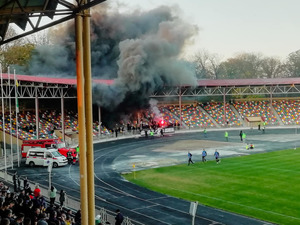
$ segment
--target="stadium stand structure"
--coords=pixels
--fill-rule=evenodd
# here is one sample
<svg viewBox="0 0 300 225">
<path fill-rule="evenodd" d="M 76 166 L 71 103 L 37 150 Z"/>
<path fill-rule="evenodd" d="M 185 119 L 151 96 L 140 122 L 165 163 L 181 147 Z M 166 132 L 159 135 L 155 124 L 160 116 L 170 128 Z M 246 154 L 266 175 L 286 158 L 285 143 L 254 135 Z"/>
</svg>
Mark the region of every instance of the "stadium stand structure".
<svg viewBox="0 0 300 225">
<path fill-rule="evenodd" d="M 274 98 L 275 95 L 284 95 L 289 94 L 289 96 L 300 93 L 300 78 L 286 78 L 284 79 L 252 79 L 230 80 L 203 80 L 199 82 L 197 87 L 190 87 L 186 86 L 180 87 L 180 92 L 178 87 L 164 87 L 160 91 L 152 94 L 151 98 L 160 97 L 179 97 L 180 100 L 182 96 L 191 98 L 194 97 L 223 96 L 224 102 L 213 101 L 205 102 L 184 102 L 167 104 L 158 102 L 158 112 L 151 112 L 142 114 L 141 118 L 135 118 L 125 121 L 120 121 L 118 126 L 122 132 L 125 126 L 136 129 L 141 126 L 137 123 L 141 121 L 149 126 L 153 120 L 154 114 L 160 114 L 159 116 L 173 126 L 180 126 L 183 128 L 195 129 L 223 127 L 225 126 L 232 127 L 245 126 L 244 119 L 247 117 L 260 117 L 269 125 L 291 125 L 296 124 L 299 120 L 299 100 L 288 98 L 284 99 Z M 53 138 L 55 129 L 66 129 L 74 132 L 78 132 L 78 116 L 76 112 L 69 111 L 65 112 L 64 119 L 64 127 L 61 122 L 62 116 L 59 111 L 38 109 L 39 113 L 27 111 L 19 113 L 17 123 L 14 113 L 10 116 L 8 112 L 5 112 L 5 132 L 16 136 L 16 125 L 18 122 L 19 128 L 19 135 L 20 139 L 31 139 L 36 138 L 36 125 L 38 124 L 40 133 L 39 138 Z M 7 86 L 3 90 L 3 95 L 4 99 L 15 98 L 14 93 L 14 89 L 16 89 L 18 98 L 22 101 L 29 98 L 35 99 L 42 98 L 76 98 L 76 92 L 74 88 L 76 85 L 76 79 L 68 79 L 17 75 L 18 87 L 14 86 L 14 79 L 13 75 L 3 74 L 3 86 Z M 104 123 L 99 133 L 99 121 L 94 121 L 93 130 L 94 136 L 101 135 L 111 135 L 113 130 L 106 128 Z M 233 100 L 233 96 L 246 96 L 248 95 L 260 95 L 269 96 L 270 98 L 259 100 L 249 100 L 245 99 Z M 114 80 L 93 80 L 94 84 L 114 85 Z M 39 117 L 39 123 L 35 122 L 37 114 Z M 10 130 L 10 120 L 12 120 L 12 126 Z M 3 119 L 0 123 L 2 129 Z"/>
</svg>

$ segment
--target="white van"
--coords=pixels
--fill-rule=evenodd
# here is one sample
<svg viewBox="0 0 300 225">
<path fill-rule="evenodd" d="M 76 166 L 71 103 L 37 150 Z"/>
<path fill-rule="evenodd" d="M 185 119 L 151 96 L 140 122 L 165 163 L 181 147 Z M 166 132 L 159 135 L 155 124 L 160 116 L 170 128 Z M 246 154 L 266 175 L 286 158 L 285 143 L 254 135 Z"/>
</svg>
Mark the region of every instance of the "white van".
<svg viewBox="0 0 300 225">
<path fill-rule="evenodd" d="M 34 165 L 41 166 L 49 166 L 50 163 L 52 163 L 52 166 L 55 168 L 59 166 L 64 166 L 68 164 L 68 161 L 66 157 L 59 153 L 57 149 L 34 148 L 32 148 L 28 150 L 28 151 L 25 164 L 30 166 L 31 167 L 36 166 Z"/>
</svg>

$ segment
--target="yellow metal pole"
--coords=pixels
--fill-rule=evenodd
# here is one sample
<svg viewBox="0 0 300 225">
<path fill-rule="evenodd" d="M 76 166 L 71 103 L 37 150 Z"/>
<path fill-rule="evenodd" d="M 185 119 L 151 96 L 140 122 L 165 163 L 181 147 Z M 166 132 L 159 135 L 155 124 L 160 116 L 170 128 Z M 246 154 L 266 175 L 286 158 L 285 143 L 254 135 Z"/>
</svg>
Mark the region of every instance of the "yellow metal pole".
<svg viewBox="0 0 300 225">
<path fill-rule="evenodd" d="M 76 60 L 77 82 L 77 95 L 78 111 L 79 133 L 79 145 L 80 153 L 79 151 L 80 171 L 80 184 L 81 206 L 81 225 L 89 225 L 88 220 L 88 204 L 87 184 L 86 149 L 86 143 L 85 120 L 85 113 L 84 92 L 84 88 L 83 65 L 83 53 L 82 30 L 82 16 L 78 14 L 75 19 L 76 35 Z"/>
<path fill-rule="evenodd" d="M 94 165 L 93 142 L 93 129 L 92 98 L 92 86 L 91 63 L 91 57 L 90 34 L 90 9 L 84 10 L 83 23 L 83 33 L 84 65 L 85 91 L 84 89 L 85 97 L 85 105 L 86 131 L 87 153 L 87 171 L 88 197 L 88 203 L 89 219 L 88 217 L 89 224 L 95 224 L 95 202 L 94 179 Z"/>
</svg>

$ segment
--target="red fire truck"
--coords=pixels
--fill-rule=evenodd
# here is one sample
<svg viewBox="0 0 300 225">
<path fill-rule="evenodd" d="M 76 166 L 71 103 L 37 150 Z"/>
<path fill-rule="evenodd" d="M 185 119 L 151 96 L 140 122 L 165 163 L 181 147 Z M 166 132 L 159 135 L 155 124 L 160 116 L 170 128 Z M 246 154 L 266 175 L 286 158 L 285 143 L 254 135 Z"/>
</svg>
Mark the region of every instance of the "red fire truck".
<svg viewBox="0 0 300 225">
<path fill-rule="evenodd" d="M 21 148 L 22 157 L 25 158 L 29 149 L 37 147 L 41 148 L 45 148 L 45 149 L 49 148 L 53 148 L 58 149 L 58 150 L 63 156 L 67 157 L 67 154 L 70 150 L 73 156 L 75 154 L 77 159 L 78 157 L 76 150 L 77 149 L 71 148 L 67 148 L 65 143 L 57 139 L 39 139 L 37 140 L 24 140 L 22 145 Z"/>
</svg>

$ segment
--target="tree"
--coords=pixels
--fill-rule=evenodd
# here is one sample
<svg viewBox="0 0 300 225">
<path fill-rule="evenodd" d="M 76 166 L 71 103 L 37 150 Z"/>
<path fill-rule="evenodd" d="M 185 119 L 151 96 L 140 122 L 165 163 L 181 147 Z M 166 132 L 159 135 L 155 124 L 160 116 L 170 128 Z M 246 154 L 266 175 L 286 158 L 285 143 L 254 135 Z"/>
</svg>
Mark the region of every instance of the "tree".
<svg viewBox="0 0 300 225">
<path fill-rule="evenodd" d="M 51 41 L 49 35 L 49 30 L 42 30 L 42 31 L 35 33 L 27 37 L 28 42 L 34 44 L 36 46 L 46 45 L 50 45 L 51 43 Z"/>
<path fill-rule="evenodd" d="M 239 77 L 241 73 L 240 62 L 238 59 L 234 58 L 229 58 L 229 59 L 222 63 L 222 68 L 224 68 L 223 78 L 232 79 L 234 79 L 241 78 Z"/>
<path fill-rule="evenodd" d="M 268 78 L 273 78 L 280 77 L 282 76 L 283 68 L 281 61 L 277 58 L 271 57 L 266 57 L 262 59 L 262 65 L 261 63 L 262 72 L 262 76 Z"/>
<path fill-rule="evenodd" d="M 216 54 L 211 54 L 208 60 L 210 64 L 210 69 L 212 78 L 216 79 L 220 79 L 224 73 L 224 67 L 222 63 L 221 62 L 221 58 L 220 56 Z"/>
<path fill-rule="evenodd" d="M 239 79 L 256 78 L 260 78 L 261 76 L 262 69 L 261 68 L 262 62 L 262 58 L 261 54 L 247 53 L 241 53 L 234 58 L 230 58 L 226 61 L 223 64 L 225 71 L 224 77 L 226 78 L 235 79 Z"/>
<path fill-rule="evenodd" d="M 288 76 L 295 77 L 300 77 L 300 50 L 294 52 L 289 54 L 287 58 L 287 60 L 285 66 L 286 71 L 288 74 Z"/>
<path fill-rule="evenodd" d="M 193 62 L 195 63 L 196 71 L 196 75 L 198 79 L 210 79 L 211 77 L 211 72 L 209 68 L 209 63 L 210 54 L 205 50 L 199 50 L 194 56 Z"/>
<path fill-rule="evenodd" d="M 219 79 L 221 76 L 223 70 L 221 62 L 221 57 L 217 54 L 212 54 L 205 50 L 200 50 L 194 55 L 193 59 L 196 69 L 197 78 L 204 79 Z"/>
<path fill-rule="evenodd" d="M 1 52 L 2 58 L 1 56 L 1 60 L 3 71 L 4 72 L 6 72 L 8 66 L 15 65 L 21 66 L 26 68 L 28 66 L 31 56 L 31 54 L 35 46 L 32 44 L 28 43 L 20 46 L 14 45 L 6 49 L 5 51 Z"/>
</svg>

